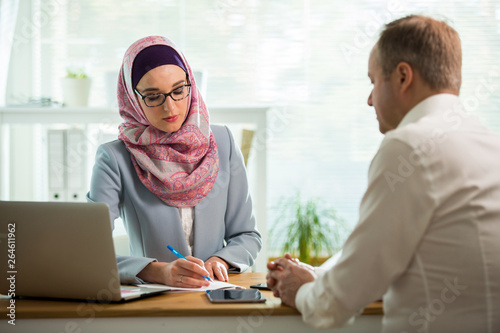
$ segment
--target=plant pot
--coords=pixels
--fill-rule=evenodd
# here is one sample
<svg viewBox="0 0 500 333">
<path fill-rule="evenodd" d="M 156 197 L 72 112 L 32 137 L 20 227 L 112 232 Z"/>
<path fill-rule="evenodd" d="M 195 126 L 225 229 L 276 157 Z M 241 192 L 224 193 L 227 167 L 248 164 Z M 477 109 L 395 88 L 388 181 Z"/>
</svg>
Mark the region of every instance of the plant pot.
<svg viewBox="0 0 500 333">
<path fill-rule="evenodd" d="M 64 77 L 61 81 L 62 86 L 63 98 L 63 102 L 64 106 L 69 107 L 83 107 L 88 106 L 89 94 L 90 93 L 91 79 L 89 78 L 74 78 Z"/>
</svg>

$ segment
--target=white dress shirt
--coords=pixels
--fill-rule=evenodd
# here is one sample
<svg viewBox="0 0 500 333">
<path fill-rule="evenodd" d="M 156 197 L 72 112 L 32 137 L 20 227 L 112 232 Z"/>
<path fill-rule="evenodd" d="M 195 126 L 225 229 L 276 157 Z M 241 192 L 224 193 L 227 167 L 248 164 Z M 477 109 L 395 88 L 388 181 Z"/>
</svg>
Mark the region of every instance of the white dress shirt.
<svg viewBox="0 0 500 333">
<path fill-rule="evenodd" d="M 441 94 L 427 98 L 410 111 L 395 130 L 388 131 L 370 166 L 368 187 L 360 205 L 360 220 L 345 244 L 341 257 L 334 267 L 319 275 L 318 280 L 301 286 L 296 297 L 296 304 L 306 323 L 319 328 L 342 326 L 368 304 L 383 297 L 384 305 L 383 332 L 424 332 L 453 333 L 500 332 L 500 138 L 480 124 L 476 118 L 465 113 L 457 96 Z"/>
</svg>

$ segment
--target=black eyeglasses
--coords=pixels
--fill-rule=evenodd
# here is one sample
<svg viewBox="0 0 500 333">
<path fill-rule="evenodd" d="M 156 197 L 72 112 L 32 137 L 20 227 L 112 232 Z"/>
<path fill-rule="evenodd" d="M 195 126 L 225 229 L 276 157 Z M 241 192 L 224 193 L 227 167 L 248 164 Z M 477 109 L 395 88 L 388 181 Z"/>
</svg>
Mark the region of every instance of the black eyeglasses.
<svg viewBox="0 0 500 333">
<path fill-rule="evenodd" d="M 189 96 L 191 88 L 191 84 L 186 84 L 176 88 L 168 93 L 160 93 L 142 96 L 135 88 L 134 90 L 142 99 L 147 107 L 154 107 L 161 106 L 166 100 L 166 98 L 170 96 L 173 101 L 179 101 L 184 99 Z"/>
</svg>

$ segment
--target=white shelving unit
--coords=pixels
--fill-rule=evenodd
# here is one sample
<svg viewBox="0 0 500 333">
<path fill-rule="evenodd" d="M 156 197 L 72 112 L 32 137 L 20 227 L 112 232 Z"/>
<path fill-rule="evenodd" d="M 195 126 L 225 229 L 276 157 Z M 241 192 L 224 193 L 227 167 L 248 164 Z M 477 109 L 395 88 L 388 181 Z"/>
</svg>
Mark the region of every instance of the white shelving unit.
<svg viewBox="0 0 500 333">
<path fill-rule="evenodd" d="M 38 156 L 43 145 L 35 138 L 43 136 L 44 126 L 61 125 L 77 125 L 85 127 L 96 124 L 115 127 L 122 121 L 117 109 L 109 108 L 60 108 L 40 107 L 36 108 L 14 107 L 0 108 L 0 200 L 12 200 L 11 176 L 12 172 L 24 166 L 13 163 L 12 159 L 17 156 L 19 149 L 11 138 L 17 135 L 23 137 L 23 133 L 12 133 L 11 128 L 15 125 L 30 125 L 32 132 L 25 134 L 30 137 L 34 145 L 30 151 L 19 151 L 19 154 L 33 154 L 33 158 L 27 157 L 32 165 L 27 167 L 37 168 L 37 163 L 44 162 L 42 157 L 35 158 L 34 155 Z M 238 126 L 250 126 L 255 132 L 250 155 L 248 170 L 250 177 L 250 188 L 254 202 L 254 209 L 259 229 L 263 237 L 263 248 L 262 253 L 259 257 L 255 266 L 255 271 L 266 271 L 267 249 L 266 199 L 267 168 L 267 113 L 270 108 L 265 106 L 235 106 L 209 107 L 211 123 L 228 125 L 232 130 L 237 141 L 240 135 L 231 127 Z M 42 192 L 47 190 L 44 185 L 35 186 L 33 192 Z"/>
</svg>

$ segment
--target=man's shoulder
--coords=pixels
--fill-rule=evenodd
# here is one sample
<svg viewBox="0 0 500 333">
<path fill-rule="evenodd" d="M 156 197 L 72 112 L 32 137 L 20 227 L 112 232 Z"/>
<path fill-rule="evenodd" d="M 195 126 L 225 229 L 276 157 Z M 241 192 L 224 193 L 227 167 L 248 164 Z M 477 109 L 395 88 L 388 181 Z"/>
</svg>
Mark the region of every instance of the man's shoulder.
<svg viewBox="0 0 500 333">
<path fill-rule="evenodd" d="M 430 140 L 441 135 L 447 129 L 441 125 L 440 120 L 433 117 L 426 116 L 421 118 L 417 121 L 395 129 L 386 133 L 383 143 L 386 144 L 396 141 L 403 143 L 414 148 L 420 145 L 424 141 Z"/>
</svg>

